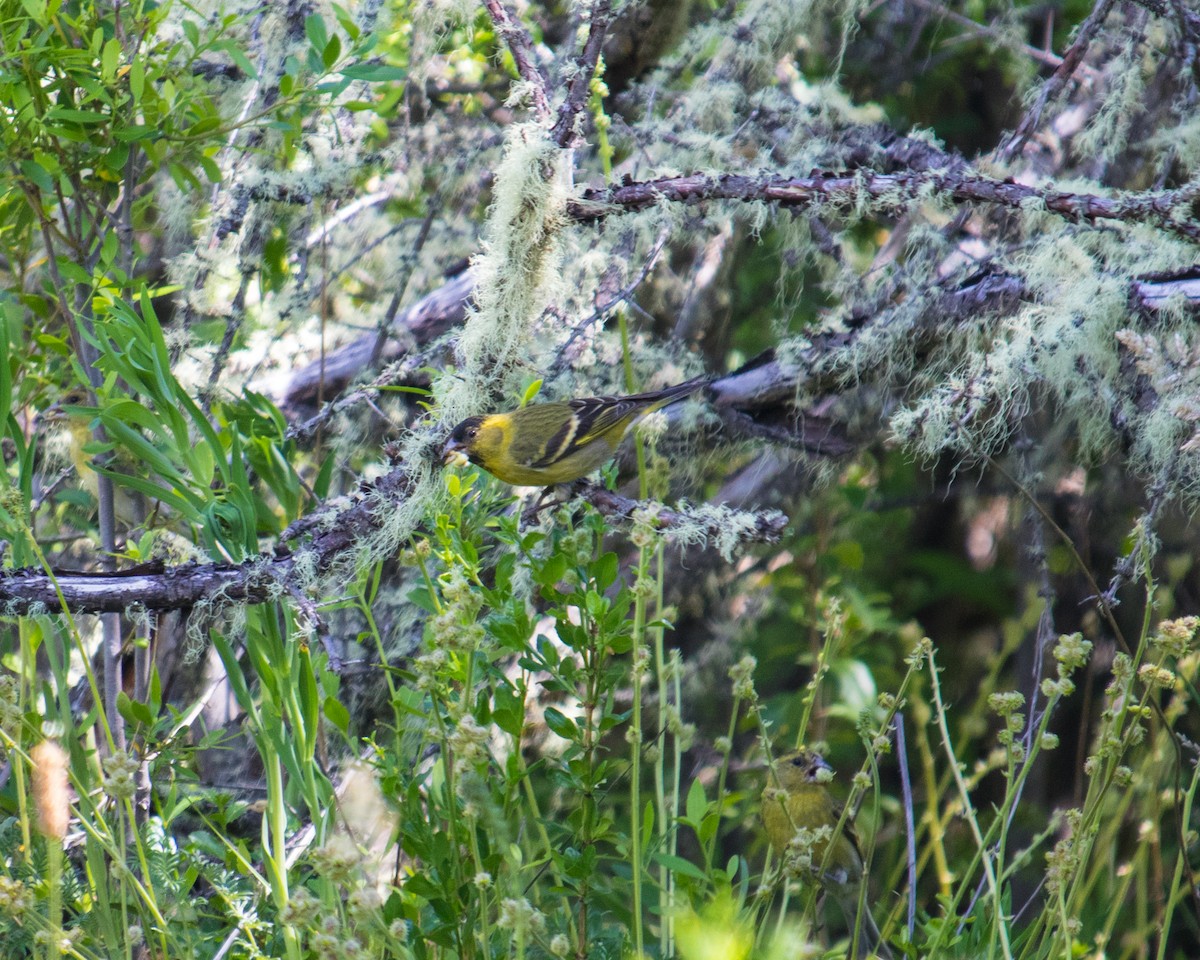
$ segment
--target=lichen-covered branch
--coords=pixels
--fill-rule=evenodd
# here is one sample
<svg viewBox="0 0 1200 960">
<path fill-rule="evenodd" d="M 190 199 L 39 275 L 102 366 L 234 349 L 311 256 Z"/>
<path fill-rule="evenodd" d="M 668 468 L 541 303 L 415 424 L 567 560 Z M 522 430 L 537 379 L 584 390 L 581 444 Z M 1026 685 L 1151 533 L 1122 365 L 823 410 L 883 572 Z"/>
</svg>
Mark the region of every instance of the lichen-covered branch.
<svg viewBox="0 0 1200 960">
<path fill-rule="evenodd" d="M 531 39 L 527 32 L 499 0 L 484 0 L 484 5 L 499 35 L 511 53 L 519 75 L 529 85 L 535 112 L 540 120 L 547 122 L 552 118 L 552 112 L 547 91 L 547 81 L 535 63 Z"/>
<path fill-rule="evenodd" d="M 231 602 L 253 603 L 265 601 L 273 595 L 289 561 L 267 561 L 257 560 L 239 565 L 193 564 L 158 570 L 130 572 L 126 571 L 60 572 L 52 578 L 40 570 L 26 569 L 7 571 L 0 574 L 0 603 L 8 616 L 63 612 L 59 592 L 68 609 L 76 613 L 115 613 L 137 608 L 158 611 L 187 609 L 207 599 L 219 596 Z"/>
<path fill-rule="evenodd" d="M 626 520 L 664 532 L 683 543 L 710 543 L 727 558 L 738 545 L 758 542 L 773 543 L 779 540 L 788 524 L 788 516 L 777 510 L 745 511 L 714 504 L 681 504 L 671 507 L 652 501 L 640 501 L 622 496 L 595 484 L 584 484 L 573 491 L 609 519 Z"/>
<path fill-rule="evenodd" d="M 744 175 L 693 175 L 627 183 L 611 188 L 586 190 L 579 199 L 568 203 L 567 214 L 580 223 L 596 222 L 616 212 L 642 210 L 663 202 L 695 203 L 718 200 L 773 203 L 779 206 L 853 210 L 869 205 L 898 212 L 930 195 L 964 203 L 981 203 L 1016 209 L 1027 208 L 1048 210 L 1074 222 L 1102 220 L 1149 224 L 1200 242 L 1200 222 L 1195 211 L 1200 195 L 1193 189 L 1118 194 L 1110 197 L 1035 187 L 975 174 L 930 171 L 883 174 L 861 171 L 853 173 L 821 173 L 806 177 L 760 177 Z"/>
<path fill-rule="evenodd" d="M 17 570 L 0 576 L 0 604 L 8 615 L 62 611 L 58 590 L 67 608 L 76 613 L 116 612 L 138 607 L 148 610 L 186 609 L 207 601 L 258 603 L 291 593 L 357 556 L 361 548 L 415 492 L 423 469 L 419 463 L 402 463 L 365 485 L 351 497 L 331 502 L 293 524 L 281 535 L 279 549 L 241 564 L 187 564 L 170 568 L 141 568 L 132 571 L 87 573 L 63 572 L 51 577 L 40 570 Z M 703 543 L 727 553 L 740 543 L 772 542 L 780 537 L 788 519 L 775 511 L 736 511 L 720 505 L 701 504 L 658 509 L 655 524 L 684 544 Z M 714 403 L 730 411 L 778 405 L 795 387 L 797 373 L 767 360 L 761 366 L 725 376 L 712 384 Z M 646 505 L 603 490 L 588 488 L 585 497 L 607 516 L 627 519 Z M 430 437 L 427 444 L 430 462 L 435 462 L 439 438 Z"/>
<path fill-rule="evenodd" d="M 304 440 L 338 413 L 377 395 L 382 387 L 400 382 L 404 374 L 424 365 L 428 359 L 416 352 L 463 321 L 473 290 L 473 276 L 466 271 L 435 290 L 398 316 L 383 357 L 393 364 L 371 383 L 327 403 L 315 416 L 288 429 L 288 438 Z M 954 279 L 936 281 L 942 289 L 935 299 L 937 315 L 942 324 L 979 315 L 984 312 L 1008 312 L 1029 293 L 1022 278 L 1003 271 L 983 269 L 965 281 Z M 375 335 L 369 333 L 294 373 L 282 401 L 285 408 L 293 410 L 315 401 L 319 390 L 335 397 L 366 370 Z M 1200 312 L 1200 264 L 1192 271 L 1139 276 L 1128 280 L 1130 308 L 1151 316 L 1177 303 Z M 847 344 L 856 330 L 870 325 L 877 317 L 870 313 L 855 313 L 846 320 L 842 331 L 813 339 L 822 341 L 827 352 Z M 634 293 L 632 285 L 603 306 L 609 310 Z M 749 372 L 732 382 L 747 384 L 754 378 Z M 795 388 L 794 376 L 782 388 L 786 392 Z"/>
<path fill-rule="evenodd" d="M 574 65 L 574 74 L 569 82 L 567 94 L 559 109 L 558 118 L 551 133 L 551 139 L 561 147 L 569 147 L 575 136 L 576 121 L 587 101 L 591 82 L 600 56 L 611 20 L 611 0 L 595 0 L 590 9 L 590 29 L 583 48 Z"/>
</svg>

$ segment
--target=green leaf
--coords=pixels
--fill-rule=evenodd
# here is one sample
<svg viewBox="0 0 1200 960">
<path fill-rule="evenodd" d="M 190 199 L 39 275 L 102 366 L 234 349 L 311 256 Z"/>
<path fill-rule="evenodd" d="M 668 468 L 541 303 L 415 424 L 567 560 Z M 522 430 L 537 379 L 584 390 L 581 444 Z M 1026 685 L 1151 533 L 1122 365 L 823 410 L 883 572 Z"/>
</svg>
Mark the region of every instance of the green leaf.
<svg viewBox="0 0 1200 960">
<path fill-rule="evenodd" d="M 86 125 L 97 125 L 106 123 L 108 119 L 106 115 L 93 111 L 85 111 L 62 107 L 53 107 L 46 112 L 47 121 L 61 121 Z"/>
<path fill-rule="evenodd" d="M 578 739 L 579 733 L 578 728 L 574 721 L 569 718 L 555 707 L 548 707 L 544 714 L 546 723 L 550 730 L 563 739 L 574 741 Z"/>
<path fill-rule="evenodd" d="M 708 804 L 703 785 L 698 777 L 692 781 L 687 794 L 685 809 L 688 819 L 696 824 L 700 824 L 708 809 Z"/>
<path fill-rule="evenodd" d="M 615 552 L 607 552 L 600 557 L 594 566 L 596 584 L 601 591 L 607 591 L 617 579 L 619 568 L 619 561 Z"/>
<path fill-rule="evenodd" d="M 123 691 L 118 691 L 117 709 L 124 719 L 133 724 L 149 727 L 153 725 L 154 718 L 146 704 L 133 700 Z"/>
<path fill-rule="evenodd" d="M 322 52 L 322 59 L 326 69 L 331 69 L 338 61 L 341 55 L 341 40 L 336 34 L 329 39 Z"/>
<path fill-rule="evenodd" d="M 383 82 L 404 80 L 407 76 L 407 70 L 401 67 L 378 63 L 351 64 L 340 71 L 341 76 L 349 80 L 369 82 Z"/>
<path fill-rule="evenodd" d="M 132 124 L 123 126 L 114 131 L 114 138 L 123 142 L 135 142 L 141 140 L 146 140 L 159 135 L 160 131 L 156 127 Z"/>
<path fill-rule="evenodd" d="M 21 172 L 39 189 L 47 192 L 54 190 L 54 179 L 47 170 L 34 160 L 25 159 L 20 161 Z"/>
<path fill-rule="evenodd" d="M 9 362 L 10 329 L 20 329 L 19 319 L 14 327 L 9 327 L 13 321 L 9 315 L 9 307 L 15 308 L 15 304 L 4 302 L 4 312 L 0 314 L 0 423 L 9 423 L 12 397 L 12 372 Z M 17 431 L 14 436 L 20 435 L 20 431 Z"/>
<path fill-rule="evenodd" d="M 329 696 L 324 700 L 323 711 L 326 719 L 345 735 L 349 735 L 350 714 L 346 707 L 336 698 Z"/>
<path fill-rule="evenodd" d="M 200 118 L 194 123 L 186 129 L 187 136 L 197 138 L 202 137 L 212 132 L 220 129 L 222 125 L 222 121 L 219 116 L 209 115 Z"/>
<path fill-rule="evenodd" d="M 319 732 L 319 712 L 322 705 L 318 686 L 306 643 L 299 647 L 297 691 L 301 717 L 296 725 L 301 728 L 303 754 L 306 759 L 313 757 Z"/>
<path fill-rule="evenodd" d="M 233 41 L 221 41 L 213 45 L 213 49 L 225 52 L 239 69 L 250 79 L 255 80 L 259 79 L 258 72 L 241 47 Z"/>
<path fill-rule="evenodd" d="M 357 39 L 361 32 L 360 28 L 353 17 L 346 8 L 336 3 L 330 5 L 339 24 L 352 41 Z"/>
<path fill-rule="evenodd" d="M 694 864 L 681 857 L 659 852 L 650 853 L 650 859 L 665 867 L 673 873 L 693 878 L 702 881 L 706 881 L 707 877 L 701 869 Z"/>
<path fill-rule="evenodd" d="M 539 393 L 544 381 L 540 378 L 535 380 L 528 386 L 523 395 L 520 406 L 523 407 L 529 404 Z"/>
<path fill-rule="evenodd" d="M 140 102 L 143 96 L 145 85 L 145 67 L 142 58 L 135 56 L 130 64 L 129 78 L 130 90 L 135 102 Z"/>
<path fill-rule="evenodd" d="M 182 191 L 186 192 L 193 189 L 200 189 L 202 185 L 198 178 L 187 168 L 176 162 L 172 162 L 167 165 L 168 171 L 177 185 Z"/>
<path fill-rule="evenodd" d="M 149 695 L 149 704 L 153 712 L 157 713 L 162 701 L 162 693 L 161 678 L 158 669 L 156 665 L 151 665 L 151 672 L 148 695 Z"/>
<path fill-rule="evenodd" d="M 524 724 L 524 703 L 509 686 L 497 686 L 493 693 L 493 703 L 492 716 L 494 721 L 500 729 L 514 737 L 519 737 Z"/>
<path fill-rule="evenodd" d="M 328 33 L 322 17 L 318 14 L 311 14 L 305 20 L 305 32 L 314 50 L 322 51 L 328 42 Z"/>
<path fill-rule="evenodd" d="M 111 83 L 115 78 L 121 52 L 120 42 L 114 37 L 108 40 L 104 45 L 101 57 L 101 77 L 107 83 Z"/>
<path fill-rule="evenodd" d="M 338 79 L 325 81 L 316 85 L 315 90 L 324 95 L 331 97 L 339 97 L 348 87 L 353 82 L 350 78 L 340 77 Z"/>
<path fill-rule="evenodd" d="M 114 263 L 119 251 L 119 239 L 115 231 L 110 231 L 105 234 L 101 244 L 101 258 L 100 265 L 107 270 Z"/>
<path fill-rule="evenodd" d="M 548 557 L 541 569 L 534 571 L 534 580 L 540 585 L 548 587 L 555 585 L 566 573 L 568 562 L 564 554 L 559 551 Z"/>
<path fill-rule="evenodd" d="M 220 169 L 216 162 L 206 155 L 200 155 L 197 159 L 207 178 L 211 183 L 216 184 L 221 182 L 222 178 L 222 174 Z"/>
</svg>

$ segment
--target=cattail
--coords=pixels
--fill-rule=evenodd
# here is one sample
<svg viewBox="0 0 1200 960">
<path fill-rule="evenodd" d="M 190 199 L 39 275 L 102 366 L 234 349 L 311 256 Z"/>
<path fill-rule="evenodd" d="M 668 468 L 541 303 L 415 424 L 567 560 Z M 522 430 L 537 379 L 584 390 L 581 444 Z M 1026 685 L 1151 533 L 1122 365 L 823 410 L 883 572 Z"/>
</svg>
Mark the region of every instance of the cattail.
<svg viewBox="0 0 1200 960">
<path fill-rule="evenodd" d="M 33 796 L 36 810 L 38 830 L 48 839 L 62 841 L 66 834 L 69 820 L 68 761 L 67 755 L 56 741 L 44 740 L 31 750 Z"/>
</svg>

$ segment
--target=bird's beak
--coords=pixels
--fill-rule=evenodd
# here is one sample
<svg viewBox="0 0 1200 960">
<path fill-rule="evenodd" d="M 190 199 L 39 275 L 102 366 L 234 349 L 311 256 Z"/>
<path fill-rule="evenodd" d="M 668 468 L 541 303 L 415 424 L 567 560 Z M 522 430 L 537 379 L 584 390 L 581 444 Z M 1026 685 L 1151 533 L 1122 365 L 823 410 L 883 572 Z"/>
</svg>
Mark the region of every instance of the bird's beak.
<svg viewBox="0 0 1200 960">
<path fill-rule="evenodd" d="M 816 753 L 813 758 L 813 766 L 814 770 L 824 770 L 832 772 L 832 768 L 822 756 Z"/>
<path fill-rule="evenodd" d="M 61 404 L 56 402 L 56 403 L 38 413 L 34 419 L 34 428 L 50 426 L 61 422 L 67 419 L 67 415 Z"/>
<path fill-rule="evenodd" d="M 452 438 L 449 438 L 443 446 L 442 455 L 442 460 L 444 465 L 450 465 L 458 467 L 466 466 L 470 461 L 461 444 Z"/>
</svg>

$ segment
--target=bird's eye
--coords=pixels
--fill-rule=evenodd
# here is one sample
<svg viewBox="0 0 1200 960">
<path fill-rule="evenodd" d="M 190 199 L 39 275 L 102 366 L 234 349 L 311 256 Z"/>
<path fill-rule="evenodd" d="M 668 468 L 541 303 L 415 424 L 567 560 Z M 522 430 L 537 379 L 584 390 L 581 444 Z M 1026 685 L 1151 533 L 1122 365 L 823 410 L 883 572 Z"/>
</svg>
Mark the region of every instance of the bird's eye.
<svg viewBox="0 0 1200 960">
<path fill-rule="evenodd" d="M 802 756 L 798 756 L 792 759 L 792 764 L 795 766 L 800 767 L 804 766 L 805 762 L 805 758 Z"/>
<path fill-rule="evenodd" d="M 478 429 L 474 427 L 467 429 L 467 439 L 475 439 L 478 433 Z"/>
</svg>

